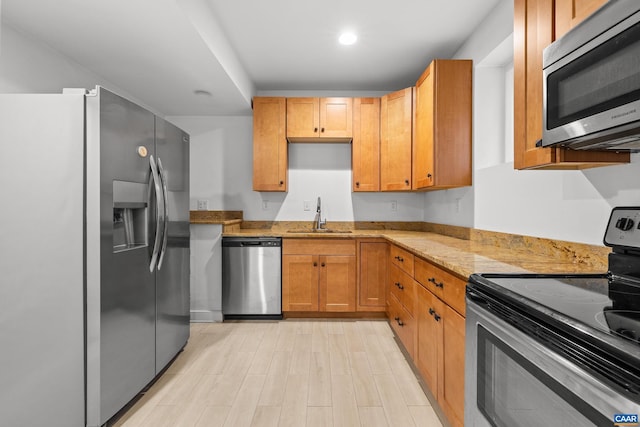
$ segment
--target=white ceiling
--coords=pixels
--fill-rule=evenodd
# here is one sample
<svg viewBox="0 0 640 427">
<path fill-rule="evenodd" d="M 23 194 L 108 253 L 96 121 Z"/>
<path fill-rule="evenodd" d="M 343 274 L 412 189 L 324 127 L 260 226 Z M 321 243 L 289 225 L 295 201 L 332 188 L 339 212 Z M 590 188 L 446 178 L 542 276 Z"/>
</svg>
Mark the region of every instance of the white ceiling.
<svg viewBox="0 0 640 427">
<path fill-rule="evenodd" d="M 392 91 L 413 85 L 421 72 L 432 59 L 451 57 L 460 46 L 500 0 L 115 0 L 1 0 L 3 23 L 46 44 L 166 115 L 229 115 L 250 113 L 250 98 L 259 90 Z M 342 46 L 337 43 L 338 34 L 346 28 L 355 31 L 360 39 L 354 46 Z M 211 91 L 212 97 L 194 95 L 194 90 Z"/>
</svg>

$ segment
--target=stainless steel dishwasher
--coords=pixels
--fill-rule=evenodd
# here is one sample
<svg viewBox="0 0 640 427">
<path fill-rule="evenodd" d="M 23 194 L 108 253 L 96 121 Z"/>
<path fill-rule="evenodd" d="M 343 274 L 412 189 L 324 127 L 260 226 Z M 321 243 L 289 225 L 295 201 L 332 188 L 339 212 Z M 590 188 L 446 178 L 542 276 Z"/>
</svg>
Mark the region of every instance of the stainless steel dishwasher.
<svg viewBox="0 0 640 427">
<path fill-rule="evenodd" d="M 222 287 L 222 312 L 225 319 L 249 319 L 253 318 L 274 319 L 282 319 L 281 302 L 281 259 L 282 239 L 271 237 L 222 237 L 222 256 L 223 260 L 222 273 L 223 278 Z"/>
</svg>

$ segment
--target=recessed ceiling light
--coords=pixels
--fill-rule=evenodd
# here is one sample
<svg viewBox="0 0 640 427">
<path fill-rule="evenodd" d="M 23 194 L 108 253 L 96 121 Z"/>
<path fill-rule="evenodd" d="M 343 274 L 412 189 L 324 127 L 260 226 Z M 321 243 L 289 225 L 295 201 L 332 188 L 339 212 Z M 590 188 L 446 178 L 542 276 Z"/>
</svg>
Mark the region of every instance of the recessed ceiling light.
<svg viewBox="0 0 640 427">
<path fill-rule="evenodd" d="M 204 90 L 194 90 L 194 92 L 193 93 L 198 96 L 209 97 L 213 96 L 212 95 L 211 92 Z"/>
<path fill-rule="evenodd" d="M 345 45 L 350 45 L 354 44 L 357 40 L 357 36 L 355 33 L 349 32 L 345 32 L 340 35 L 338 40 L 340 44 Z"/>
</svg>

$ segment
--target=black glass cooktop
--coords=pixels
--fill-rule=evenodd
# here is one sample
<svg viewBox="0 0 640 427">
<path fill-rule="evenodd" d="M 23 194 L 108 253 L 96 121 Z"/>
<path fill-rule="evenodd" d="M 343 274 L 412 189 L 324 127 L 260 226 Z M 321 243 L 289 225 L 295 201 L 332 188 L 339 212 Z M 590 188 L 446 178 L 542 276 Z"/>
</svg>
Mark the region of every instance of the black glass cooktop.
<svg viewBox="0 0 640 427">
<path fill-rule="evenodd" d="M 542 319 L 546 318 L 561 323 L 569 323 L 574 329 L 588 334 L 595 333 L 599 336 L 607 336 L 640 346 L 640 288 L 639 284 L 610 281 L 607 275 L 523 275 L 483 274 L 471 276 L 482 279 L 476 280 L 481 288 L 498 298 L 505 298 L 530 313 L 538 314 Z"/>
</svg>

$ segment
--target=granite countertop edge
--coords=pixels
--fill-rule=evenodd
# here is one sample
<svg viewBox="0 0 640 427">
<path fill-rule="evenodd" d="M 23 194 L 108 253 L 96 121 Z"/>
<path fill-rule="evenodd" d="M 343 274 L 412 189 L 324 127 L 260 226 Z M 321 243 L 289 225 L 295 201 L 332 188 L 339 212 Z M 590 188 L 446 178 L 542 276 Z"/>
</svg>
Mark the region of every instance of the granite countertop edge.
<svg viewBox="0 0 640 427">
<path fill-rule="evenodd" d="M 310 238 L 339 239 L 380 238 L 398 246 L 427 261 L 431 262 L 465 280 L 473 273 L 554 273 L 562 274 L 603 273 L 607 270 L 602 262 L 590 263 L 580 259 L 561 259 L 551 257 L 542 250 L 538 253 L 515 249 L 508 247 L 461 239 L 432 232 L 395 230 L 372 230 L 354 229 L 349 232 L 290 232 L 286 230 L 258 229 L 240 229 L 232 231 L 225 231 L 222 236 L 269 236 L 290 239 Z M 556 241 L 550 241 L 552 246 L 556 245 Z"/>
</svg>

